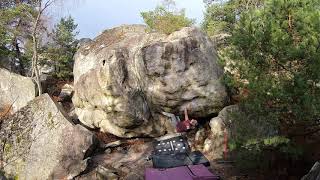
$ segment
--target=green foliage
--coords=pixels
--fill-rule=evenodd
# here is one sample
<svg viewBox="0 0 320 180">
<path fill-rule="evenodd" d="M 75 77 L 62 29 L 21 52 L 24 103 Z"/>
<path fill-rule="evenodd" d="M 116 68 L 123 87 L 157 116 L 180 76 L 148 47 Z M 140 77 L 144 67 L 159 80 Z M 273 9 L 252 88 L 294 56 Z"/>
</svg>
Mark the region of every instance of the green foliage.
<svg viewBox="0 0 320 180">
<path fill-rule="evenodd" d="M 22 37 L 23 36 L 27 36 L 27 27 L 25 26 L 29 26 L 28 24 L 31 20 L 32 19 L 26 15 L 29 14 L 33 14 L 34 10 L 28 5 L 24 4 L 20 4 L 12 8 L 2 9 L 0 12 L 0 46 L 3 47 L 12 42 L 13 38 L 18 36 Z"/>
<path fill-rule="evenodd" d="M 0 10 L 0 57 L 10 57 L 19 59 L 20 66 L 23 67 L 27 62 L 27 57 L 22 54 L 20 49 L 23 47 L 24 43 L 31 39 L 31 27 L 32 17 L 35 13 L 35 9 L 26 3 L 16 4 L 11 1 L 3 2 L 8 4 Z"/>
<path fill-rule="evenodd" d="M 274 137 L 263 139 L 265 140 L 257 139 L 251 139 L 244 143 L 231 142 L 229 146 L 234 148 L 230 150 L 237 150 L 236 162 L 237 161 L 236 165 L 241 169 L 272 169 L 273 165 L 277 164 L 277 159 L 292 161 L 299 159 L 303 155 L 303 151 L 302 147 L 299 147 L 294 144 L 287 138 L 280 136 L 274 136 Z"/>
<path fill-rule="evenodd" d="M 217 1 L 219 2 L 215 2 L 212 0 L 205 0 L 203 1 L 207 4 L 205 13 L 204 14 L 204 20 L 202 24 L 202 26 L 203 30 L 207 32 L 209 36 L 214 36 L 223 33 L 230 33 L 232 32 L 234 28 L 236 23 L 239 21 L 239 17 L 242 13 L 258 7 L 262 4 L 264 0 L 226 0 L 228 1 L 222 0 Z"/>
<path fill-rule="evenodd" d="M 236 132 L 233 136 L 234 143 L 230 146 L 239 152 L 237 156 L 249 165 L 249 161 L 261 162 L 265 152 L 270 150 L 293 157 L 300 155 L 302 151 L 294 145 L 294 137 L 302 135 L 310 135 L 313 131 L 313 125 L 317 123 L 316 119 L 320 117 L 320 9 L 320 3 L 316 0 L 305 1 L 291 0 L 266 0 L 263 4 L 244 10 L 239 9 L 240 14 L 233 19 L 223 15 L 222 21 L 217 18 L 217 22 L 228 25 L 217 30 L 230 33 L 229 44 L 225 51 L 222 62 L 231 61 L 235 63 L 231 68 L 231 72 L 237 72 L 226 77 L 226 82 L 234 88 L 248 91 L 247 96 L 242 98 L 239 105 L 242 112 L 237 114 L 233 125 Z M 228 1 L 225 8 L 222 4 L 220 10 L 228 7 L 232 1 Z M 217 13 L 217 5 L 210 5 L 215 9 L 211 11 Z M 223 14 L 228 12 L 228 10 L 222 10 Z M 214 35 L 217 32 L 211 31 Z M 252 167 L 257 164 L 253 163 Z"/>
<path fill-rule="evenodd" d="M 31 5 L 35 3 L 34 2 L 37 0 L 17 0 L 19 1 L 15 0 L 1 0 L 0 3 L 0 9 L 4 9 L 16 7 L 18 5 L 23 4 L 27 4 Z"/>
<path fill-rule="evenodd" d="M 247 81 L 247 83 L 242 83 L 240 87 L 248 89 L 250 93 L 246 103 L 248 106 L 253 105 L 255 110 L 261 115 L 275 120 L 281 122 L 281 126 L 286 125 L 290 126 L 300 123 L 314 123 L 314 120 L 320 116 L 320 71 L 317 70 L 320 68 L 320 41 L 320 14 L 319 5 L 316 1 L 300 2 L 293 0 L 288 1 L 270 0 L 265 3 L 264 8 L 251 11 L 242 15 L 232 37 L 233 49 L 233 58 L 237 58 L 239 68 L 242 79 Z"/>
<path fill-rule="evenodd" d="M 44 53 L 47 54 L 48 59 L 52 60 L 54 63 L 55 70 L 55 74 L 54 74 L 57 78 L 64 79 L 70 79 L 74 76 L 72 75 L 73 63 L 73 57 L 77 49 L 77 43 L 76 36 L 79 32 L 76 32 L 77 25 L 71 17 L 67 17 L 69 18 L 62 18 L 59 23 L 55 26 L 55 29 L 53 33 L 53 41 L 45 51 Z"/>
<path fill-rule="evenodd" d="M 181 29 L 181 28 L 190 26 L 194 24 L 194 20 L 190 19 L 185 16 L 185 10 L 183 9 L 179 11 L 170 10 L 169 5 L 166 7 L 163 5 L 155 7 L 155 10 L 147 12 L 142 12 L 141 15 L 143 17 L 144 21 L 150 29 L 150 30 L 154 30 L 162 33 L 169 34 L 173 32 Z"/>
<path fill-rule="evenodd" d="M 280 139 L 275 140 L 275 144 L 267 145 L 261 142 L 257 142 L 250 144 L 245 145 L 238 148 L 237 147 L 238 153 L 236 157 L 237 165 L 239 169 L 246 169 L 246 170 L 250 169 L 255 170 L 260 169 L 273 169 L 273 166 L 277 164 L 277 160 L 282 160 L 293 161 L 300 158 L 303 152 L 301 147 L 297 147 L 291 143 L 289 143 L 289 140 L 285 141 L 281 141 L 282 137 L 275 137 Z"/>
</svg>

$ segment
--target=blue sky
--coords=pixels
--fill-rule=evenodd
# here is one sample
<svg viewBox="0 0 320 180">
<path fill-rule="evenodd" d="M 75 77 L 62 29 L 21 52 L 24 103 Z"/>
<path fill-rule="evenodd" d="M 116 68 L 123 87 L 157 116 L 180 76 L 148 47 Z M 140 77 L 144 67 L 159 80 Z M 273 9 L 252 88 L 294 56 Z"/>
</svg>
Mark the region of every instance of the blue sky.
<svg viewBox="0 0 320 180">
<path fill-rule="evenodd" d="M 60 17 L 65 16 L 69 14 L 73 17 L 78 25 L 78 30 L 80 31 L 79 38 L 87 37 L 92 38 L 96 37 L 99 33 L 106 29 L 118 26 L 124 24 L 141 24 L 144 22 L 140 16 L 140 11 L 146 11 L 154 9 L 162 0 L 81 0 L 77 3 L 69 3 L 62 8 L 64 9 L 55 10 L 56 12 L 54 18 L 57 19 Z M 203 14 L 204 6 L 202 0 L 176 0 L 177 8 L 185 8 L 187 16 L 190 18 L 196 19 L 197 24 L 199 24 L 203 18 Z"/>
</svg>

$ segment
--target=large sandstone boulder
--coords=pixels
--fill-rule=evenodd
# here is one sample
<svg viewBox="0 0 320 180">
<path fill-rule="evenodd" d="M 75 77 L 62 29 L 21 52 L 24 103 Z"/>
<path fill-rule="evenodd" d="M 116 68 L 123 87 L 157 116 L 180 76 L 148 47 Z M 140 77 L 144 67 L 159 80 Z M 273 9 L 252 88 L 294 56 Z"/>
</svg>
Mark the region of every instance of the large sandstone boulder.
<svg viewBox="0 0 320 180">
<path fill-rule="evenodd" d="M 31 78 L 26 77 L 13 73 L 12 73 L 7 70 L 0 68 L 0 109 L 5 107 L 6 106 L 12 106 L 12 112 L 15 112 L 26 105 L 30 101 L 35 98 L 36 92 L 36 87 Z"/>
<path fill-rule="evenodd" d="M 3 167 L 7 175 L 23 180 L 34 179 L 70 179 L 80 174 L 87 166 L 85 159 L 98 144 L 94 135 L 83 127 L 79 125 L 75 126 L 69 122 L 60 106 L 53 102 L 49 95 L 45 94 L 30 102 L 24 107 L 14 114 L 4 119 L 1 119 L 0 128 L 0 153 Z"/>
<path fill-rule="evenodd" d="M 92 41 L 83 45 L 75 56 L 74 74 L 75 82 L 75 94 L 73 100 L 79 120 L 91 128 L 99 128 L 103 131 L 122 137 L 145 136 L 159 136 L 166 131 L 160 112 L 164 111 L 182 115 L 184 108 L 188 107 L 190 115 L 194 117 L 204 117 L 210 114 L 219 112 L 224 106 L 227 99 L 226 89 L 220 81 L 223 72 L 218 63 L 214 46 L 208 37 L 197 28 L 186 28 L 168 35 L 146 32 L 146 27 L 141 25 L 123 26 L 106 31 Z"/>
</svg>

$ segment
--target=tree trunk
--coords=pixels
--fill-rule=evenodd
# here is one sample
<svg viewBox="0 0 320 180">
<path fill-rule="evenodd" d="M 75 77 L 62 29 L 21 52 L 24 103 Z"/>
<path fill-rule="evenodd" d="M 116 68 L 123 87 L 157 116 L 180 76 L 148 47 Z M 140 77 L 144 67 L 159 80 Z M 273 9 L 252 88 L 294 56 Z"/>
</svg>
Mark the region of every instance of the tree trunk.
<svg viewBox="0 0 320 180">
<path fill-rule="evenodd" d="M 33 49 L 32 66 L 32 72 L 31 77 L 34 77 L 35 75 L 35 81 L 38 87 L 38 95 L 40 96 L 42 93 L 42 88 L 39 75 L 38 60 L 38 41 L 37 32 L 40 21 L 41 16 L 42 12 L 41 7 L 41 0 L 39 0 L 39 5 L 38 3 L 39 9 L 39 11 L 37 15 L 37 18 L 35 19 L 33 33 L 32 32 L 33 44 Z"/>
<path fill-rule="evenodd" d="M 40 38 L 36 35 L 38 35 L 37 31 L 39 27 L 41 19 L 42 13 L 55 1 L 53 0 L 48 0 L 44 3 L 44 7 L 42 7 L 42 0 L 37 0 L 38 12 L 37 16 L 34 22 L 34 26 L 32 34 L 33 42 L 33 48 L 32 67 L 32 72 L 31 77 L 34 77 L 35 75 L 35 80 L 38 87 L 39 97 L 42 93 L 42 88 L 40 78 L 38 63 L 39 58 L 38 55 L 38 38 Z"/>
<path fill-rule="evenodd" d="M 32 77 L 36 76 L 35 77 L 35 80 L 38 87 L 38 95 L 40 96 L 42 93 L 42 88 L 40 78 L 38 63 L 38 38 L 35 33 L 33 36 L 33 44 L 34 42 L 33 49 L 33 54 L 32 63 L 33 67 L 32 72 Z"/>
<path fill-rule="evenodd" d="M 22 62 L 22 58 L 20 49 L 19 44 L 17 38 L 14 38 L 13 42 L 13 46 L 15 49 L 16 57 L 19 61 L 19 72 L 21 75 L 25 75 L 25 68 Z"/>
</svg>

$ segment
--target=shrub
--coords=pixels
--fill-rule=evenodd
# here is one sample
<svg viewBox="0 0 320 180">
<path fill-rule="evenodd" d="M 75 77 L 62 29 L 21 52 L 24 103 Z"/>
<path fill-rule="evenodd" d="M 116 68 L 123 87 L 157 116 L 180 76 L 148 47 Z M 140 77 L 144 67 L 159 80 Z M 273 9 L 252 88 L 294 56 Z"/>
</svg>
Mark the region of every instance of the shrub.
<svg viewBox="0 0 320 180">
<path fill-rule="evenodd" d="M 316 132 L 320 130 L 318 124 L 317 120 L 320 116 L 320 40 L 320 4 L 315 0 L 306 1 L 290 0 L 285 1 L 281 0 L 267 0 L 261 7 L 244 12 L 240 15 L 230 38 L 229 52 L 225 58 L 229 58 L 235 62 L 234 70 L 239 72 L 236 78 L 234 75 L 232 80 L 227 81 L 241 89 L 246 89 L 248 92 L 247 97 L 240 100 L 240 106 L 243 112 L 237 115 L 237 120 L 234 125 L 238 134 L 233 137 L 239 151 L 247 153 L 251 153 L 257 158 L 251 159 L 258 162 L 265 148 L 271 148 L 276 151 L 280 152 L 293 156 L 300 151 L 294 148 L 294 139 L 298 136 L 309 136 Z M 282 137 L 288 140 L 277 143 Z M 255 142 L 254 147 L 250 142 Z M 250 148 L 243 148 L 249 145 Z"/>
<path fill-rule="evenodd" d="M 150 30 L 154 30 L 163 33 L 167 34 L 171 34 L 173 32 L 181 29 L 181 28 L 190 26 L 194 24 L 194 20 L 190 19 L 185 16 L 185 10 L 183 9 L 179 11 L 173 11 L 168 8 L 164 7 L 164 5 L 156 6 L 155 10 L 147 12 L 142 12 L 141 15 L 145 23 L 146 23 Z"/>
</svg>

